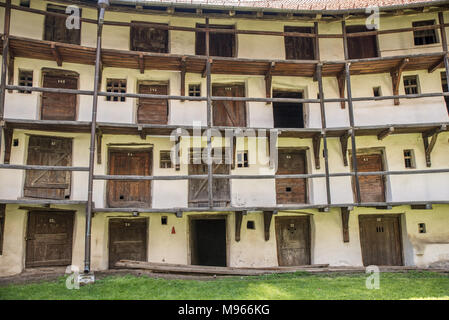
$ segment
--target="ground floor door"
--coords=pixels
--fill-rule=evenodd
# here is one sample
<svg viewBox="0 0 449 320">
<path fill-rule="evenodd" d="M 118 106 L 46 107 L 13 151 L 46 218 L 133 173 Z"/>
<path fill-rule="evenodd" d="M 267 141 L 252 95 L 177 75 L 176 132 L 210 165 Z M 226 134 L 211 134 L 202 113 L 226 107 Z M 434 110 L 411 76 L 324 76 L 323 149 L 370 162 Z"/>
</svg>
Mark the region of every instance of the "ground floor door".
<svg viewBox="0 0 449 320">
<path fill-rule="evenodd" d="M 380 175 L 376 175 L 372 176 L 359 176 L 359 180 L 361 200 L 362 203 L 375 202 L 385 202 L 385 186 L 384 177 Z M 383 159 L 382 154 L 378 153 L 373 154 L 365 154 L 357 155 L 357 168 L 359 172 L 368 172 L 383 171 Z"/>
<path fill-rule="evenodd" d="M 279 266 L 294 266 L 307 265 L 311 264 L 310 236 L 310 222 L 308 216 L 300 216 L 296 217 L 275 217 L 275 230 L 276 234 L 278 262 Z"/>
<path fill-rule="evenodd" d="M 109 207 L 151 207 L 151 181 L 147 180 L 136 181 L 116 180 L 109 180 L 107 186 L 107 197 Z M 139 149 L 126 148 L 122 149 L 111 149 L 109 152 L 109 175 L 136 175 L 147 176 L 151 175 L 152 165 L 152 152 L 150 148 L 145 150 Z"/>
<path fill-rule="evenodd" d="M 301 178 L 278 178 L 276 181 L 276 198 L 278 204 L 302 204 L 307 203 L 307 179 Z M 280 175 L 289 174 L 307 174 L 306 159 L 306 150 L 284 148 L 280 148 L 278 151 L 278 168 L 276 174 Z"/>
<path fill-rule="evenodd" d="M 74 222 L 74 212 L 59 212 L 31 211 L 28 215 L 28 219 L 26 245 L 26 267 L 61 266 L 70 265 L 72 261 L 73 226 Z"/>
<path fill-rule="evenodd" d="M 371 265 L 376 265 L 380 266 L 384 265 L 397 266 L 403 265 L 400 216 L 396 215 L 360 215 L 359 220 L 360 238 L 362 253 L 363 264 L 366 266 Z"/>
<path fill-rule="evenodd" d="M 122 219 L 124 218 L 111 218 L 109 221 L 109 268 L 115 268 L 115 263 L 122 260 L 147 261 L 147 256 L 148 220 L 145 218 Z"/>
<path fill-rule="evenodd" d="M 192 219 L 190 222 L 190 236 L 191 258 L 191 264 L 194 265 L 217 266 L 227 266 L 226 233 L 226 218 L 220 219 Z"/>
<path fill-rule="evenodd" d="M 137 117 L 137 122 L 145 124 L 168 124 L 168 115 L 169 111 L 168 106 L 168 99 L 157 99 L 139 98 L 138 102 Z M 168 95 L 168 84 L 149 84 L 141 83 L 138 90 L 140 94 Z"/>
</svg>

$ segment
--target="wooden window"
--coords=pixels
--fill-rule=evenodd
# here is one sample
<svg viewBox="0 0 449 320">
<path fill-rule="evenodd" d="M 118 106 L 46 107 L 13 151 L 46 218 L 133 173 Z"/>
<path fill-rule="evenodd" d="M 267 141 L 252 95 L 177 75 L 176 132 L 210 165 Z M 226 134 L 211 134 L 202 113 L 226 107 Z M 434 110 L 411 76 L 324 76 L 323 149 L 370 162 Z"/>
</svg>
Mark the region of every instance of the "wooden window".
<svg viewBox="0 0 449 320">
<path fill-rule="evenodd" d="M 172 168 L 171 153 L 168 149 L 168 151 L 164 150 L 165 151 L 160 151 L 160 168 Z"/>
<path fill-rule="evenodd" d="M 404 158 L 404 162 L 405 168 L 413 168 L 417 167 L 415 165 L 414 151 L 412 150 L 404 150 L 403 152 Z"/>
<path fill-rule="evenodd" d="M 45 23 L 44 40 L 61 42 L 80 45 L 80 32 L 81 28 L 77 29 L 68 29 L 66 26 L 66 17 L 46 16 L 45 19 Z M 47 7 L 47 11 L 50 12 L 66 14 L 66 7 L 62 6 L 55 5 L 49 4 Z M 80 13 L 81 15 L 81 8 Z"/>
<path fill-rule="evenodd" d="M 441 80 L 442 88 L 443 92 L 448 92 L 448 88 L 447 77 L 446 72 L 441 72 Z M 449 114 L 449 96 L 444 96 L 445 101 L 448 112 Z"/>
<path fill-rule="evenodd" d="M 311 60 L 315 59 L 315 42 L 314 38 L 308 37 L 292 37 L 286 36 L 284 38 L 286 55 L 286 59 L 307 60 Z M 285 32 L 310 33 L 314 33 L 314 28 L 310 27 L 297 27 L 285 26 L 284 29 Z"/>
<path fill-rule="evenodd" d="M 358 59 L 375 57 L 379 56 L 378 50 L 377 39 L 377 35 L 369 35 L 367 36 L 348 37 L 347 39 L 348 53 L 349 59 Z M 358 25 L 354 26 L 346 26 L 346 33 L 351 33 L 368 32 L 373 30 L 367 29 L 365 25 Z"/>
<path fill-rule="evenodd" d="M 274 102 L 273 105 L 273 110 L 274 128 L 304 128 L 304 116 L 303 103 L 283 102 Z M 273 98 L 280 98 L 303 99 L 303 93 L 299 91 L 300 92 L 294 92 L 273 90 Z"/>
<path fill-rule="evenodd" d="M 429 30 L 424 30 L 414 31 L 414 44 L 417 45 L 423 45 L 434 44 L 439 42 L 437 37 L 436 30 L 434 29 L 427 29 Z M 424 21 L 420 21 L 414 22 L 412 23 L 413 27 L 421 27 L 426 26 L 435 25 L 435 21 L 433 20 L 428 20 Z"/>
<path fill-rule="evenodd" d="M 249 167 L 248 155 L 248 151 L 238 151 L 237 154 L 237 166 L 238 168 Z"/>
<path fill-rule="evenodd" d="M 28 7 L 29 9 L 30 5 L 30 0 L 20 0 L 20 6 L 24 7 Z"/>
<path fill-rule="evenodd" d="M 19 72 L 18 85 L 21 86 L 32 87 L 33 85 L 33 71 L 31 71 L 19 70 Z M 20 90 L 17 92 L 22 93 L 31 93 L 31 91 L 25 90 Z"/>
<path fill-rule="evenodd" d="M 210 52 L 210 56 L 235 57 L 236 55 L 236 41 L 235 34 L 227 33 L 210 33 L 210 39 L 209 44 Z M 205 38 L 205 32 L 196 32 L 196 55 L 206 55 Z M 230 25 L 210 25 L 211 28 L 228 29 L 234 29 L 234 26 Z M 197 24 L 197 28 L 205 28 L 205 24 Z"/>
<path fill-rule="evenodd" d="M 126 93 L 126 79 L 107 79 L 106 84 L 106 90 L 107 92 L 120 93 Z M 126 98 L 124 97 L 111 96 L 107 96 L 106 99 L 108 101 L 117 101 L 124 102 Z"/>
<path fill-rule="evenodd" d="M 381 87 L 373 87 L 373 96 L 376 97 L 382 96 Z"/>
<path fill-rule="evenodd" d="M 3 247 L 4 230 L 5 214 L 5 204 L 0 204 L 0 255 L 2 255 Z"/>
<path fill-rule="evenodd" d="M 414 76 L 404 76 L 403 80 L 404 84 L 405 93 L 408 95 L 411 94 L 419 94 L 418 77 L 417 75 L 412 75 Z"/>
<path fill-rule="evenodd" d="M 418 225 L 418 229 L 419 233 L 426 233 L 426 224 L 424 223 L 419 223 Z"/>
<path fill-rule="evenodd" d="M 197 97 L 201 96 L 201 85 L 199 84 L 190 84 L 189 87 L 189 96 Z"/>
<path fill-rule="evenodd" d="M 144 22 L 139 22 L 139 25 L 131 25 L 130 32 L 130 50 L 137 51 L 151 52 L 160 53 L 169 53 L 168 42 L 169 44 L 169 35 L 168 30 L 161 29 L 157 29 L 153 27 L 148 26 L 148 27 L 140 25 Z M 168 26 L 165 24 L 158 24 L 162 26 Z M 131 23 L 136 23 L 136 21 L 132 21 Z"/>
</svg>

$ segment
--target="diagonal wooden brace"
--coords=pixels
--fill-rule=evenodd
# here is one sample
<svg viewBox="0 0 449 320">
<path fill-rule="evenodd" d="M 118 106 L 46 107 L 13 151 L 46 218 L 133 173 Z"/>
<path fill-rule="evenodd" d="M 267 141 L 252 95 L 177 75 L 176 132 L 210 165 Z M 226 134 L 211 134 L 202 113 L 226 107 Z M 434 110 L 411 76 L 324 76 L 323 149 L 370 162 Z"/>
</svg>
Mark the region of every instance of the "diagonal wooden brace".
<svg viewBox="0 0 449 320">
<path fill-rule="evenodd" d="M 348 157 L 347 159 L 348 143 L 349 138 L 351 135 L 351 130 L 349 130 L 346 132 L 340 137 L 340 141 L 342 153 L 342 155 L 344 166 L 348 166 Z"/>
<path fill-rule="evenodd" d="M 447 126 L 445 125 L 440 126 L 442 127 L 422 133 L 422 135 L 424 147 L 427 167 L 431 167 L 431 153 L 433 150 L 435 146 L 439 133 L 440 133 L 447 130 Z M 431 138 L 430 142 L 429 143 L 429 138 Z"/>
<path fill-rule="evenodd" d="M 399 89 L 401 77 L 403 70 L 409 61 L 409 58 L 405 58 L 401 60 L 401 61 L 390 73 L 392 79 L 393 95 L 399 95 Z M 394 105 L 399 105 L 400 103 L 398 98 L 394 99 Z"/>
</svg>

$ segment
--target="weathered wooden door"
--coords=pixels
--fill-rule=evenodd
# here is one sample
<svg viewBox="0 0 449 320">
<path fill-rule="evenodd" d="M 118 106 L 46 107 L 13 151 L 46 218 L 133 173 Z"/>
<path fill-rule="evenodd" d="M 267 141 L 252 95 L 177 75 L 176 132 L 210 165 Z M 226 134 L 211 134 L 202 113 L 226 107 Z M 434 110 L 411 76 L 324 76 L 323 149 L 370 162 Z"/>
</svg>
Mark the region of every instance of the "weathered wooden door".
<svg viewBox="0 0 449 320">
<path fill-rule="evenodd" d="M 347 39 L 348 51 L 349 59 L 360 59 L 365 58 L 378 57 L 377 35 L 369 35 L 365 36 L 349 37 Z M 369 31 L 365 25 L 358 25 L 354 26 L 346 26 L 346 33 L 354 33 L 365 32 Z"/>
<path fill-rule="evenodd" d="M 189 199 L 189 207 L 203 207 L 208 206 L 208 179 L 189 179 L 189 191 L 188 195 Z M 213 198 L 214 206 L 218 206 L 222 207 L 230 205 L 230 184 L 229 179 L 213 179 Z M 188 175 L 203 175 L 208 173 L 208 165 L 203 162 L 196 164 L 197 161 L 201 161 L 201 154 L 204 150 L 190 150 L 190 163 L 188 169 Z M 225 158 L 223 157 L 222 164 L 213 164 L 212 166 L 214 174 L 230 174 L 230 164 L 225 164 Z M 193 159 L 200 159 L 196 161 Z"/>
<path fill-rule="evenodd" d="M 151 181 L 147 180 L 143 181 L 108 180 L 107 197 L 109 207 L 151 207 Z M 147 176 L 151 175 L 152 165 L 152 150 L 139 150 L 128 148 L 130 149 L 111 149 L 109 152 L 109 175 L 136 175 Z"/>
<path fill-rule="evenodd" d="M 69 29 L 66 26 L 66 22 L 67 18 L 62 16 L 45 15 L 45 23 L 44 40 L 60 42 L 80 45 L 81 24 L 79 29 L 75 28 Z M 66 14 L 66 7 L 50 4 L 47 5 L 47 11 L 50 12 L 62 14 Z M 79 9 L 80 13 L 81 15 L 81 9 Z"/>
<path fill-rule="evenodd" d="M 403 265 L 400 216 L 394 215 L 359 215 L 359 220 L 360 238 L 362 253 L 363 263 L 365 266 L 372 265 L 393 265 L 398 266 Z"/>
<path fill-rule="evenodd" d="M 245 102 L 235 101 L 213 101 L 213 124 L 217 126 L 246 127 L 246 107 Z M 244 85 L 238 84 L 229 85 L 221 84 L 213 84 L 212 89 L 212 96 L 237 97 L 245 97 L 245 89 Z"/>
<path fill-rule="evenodd" d="M 157 99 L 139 98 L 138 104 L 137 117 L 137 123 L 160 124 L 167 124 L 168 120 L 168 100 L 164 99 Z M 168 85 L 164 84 L 139 84 L 139 93 L 143 94 L 166 95 L 168 94 Z"/>
<path fill-rule="evenodd" d="M 76 106 L 77 98 L 76 94 L 58 93 L 43 92 L 42 97 L 41 116 L 42 120 L 76 120 Z M 53 72 L 51 73 L 43 73 L 43 88 L 50 88 L 78 89 L 78 77 L 69 75 L 62 72 L 61 73 Z"/>
<path fill-rule="evenodd" d="M 26 173 L 24 188 L 24 197 L 52 199 L 66 199 L 70 198 L 71 182 L 71 171 L 66 171 L 27 170 Z M 71 166 L 72 162 L 72 138 L 65 138 L 46 136 L 37 136 L 31 135 L 29 139 L 27 161 L 28 165 L 64 166 Z"/>
<path fill-rule="evenodd" d="M 383 176 L 378 175 L 376 176 L 359 176 L 359 180 L 361 197 L 361 202 L 385 202 L 385 185 Z M 359 172 L 368 172 L 383 171 L 383 160 L 381 154 L 370 154 L 366 155 L 357 155 L 357 167 Z"/>
<path fill-rule="evenodd" d="M 290 37 L 286 36 L 284 38 L 286 55 L 286 59 L 305 60 L 311 60 L 315 59 L 315 47 L 314 38 L 310 37 Z M 301 27 L 285 26 L 284 29 L 285 32 L 310 33 L 313 33 L 314 31 L 312 27 Z"/>
<path fill-rule="evenodd" d="M 276 198 L 278 204 L 300 204 L 307 203 L 307 179 L 303 178 L 278 178 L 276 181 Z M 278 151 L 278 168 L 276 174 L 282 175 L 285 174 L 307 174 L 306 159 L 306 155 L 305 150 L 281 148 Z"/>
<path fill-rule="evenodd" d="M 147 261 L 147 254 L 148 222 L 147 218 L 128 219 L 116 218 L 109 219 L 109 268 L 115 268 L 115 263 L 122 260 Z"/>
<path fill-rule="evenodd" d="M 310 224 L 309 217 L 305 216 L 300 216 L 296 217 L 275 217 L 275 226 L 279 266 L 291 266 L 308 265 L 311 263 L 310 252 Z"/>
<path fill-rule="evenodd" d="M 28 222 L 26 244 L 26 267 L 57 266 L 70 265 L 72 261 L 73 226 L 74 214 L 71 212 L 45 212 L 31 211 L 28 215 Z"/>
</svg>

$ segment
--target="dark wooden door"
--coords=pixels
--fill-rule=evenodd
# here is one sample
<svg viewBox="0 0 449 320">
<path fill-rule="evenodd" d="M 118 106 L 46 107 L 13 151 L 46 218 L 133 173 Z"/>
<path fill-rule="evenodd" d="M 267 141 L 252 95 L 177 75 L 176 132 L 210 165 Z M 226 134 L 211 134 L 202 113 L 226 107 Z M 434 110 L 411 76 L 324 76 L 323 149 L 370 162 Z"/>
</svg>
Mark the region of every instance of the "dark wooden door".
<svg viewBox="0 0 449 320">
<path fill-rule="evenodd" d="M 400 216 L 391 216 L 371 215 L 367 216 L 361 215 L 359 217 L 360 238 L 362 253 L 363 263 L 365 266 L 372 265 L 376 265 L 380 266 L 385 265 L 391 265 L 398 266 L 403 265 L 402 254 L 401 228 L 400 221 Z"/>
<path fill-rule="evenodd" d="M 286 36 L 284 38 L 286 55 L 286 59 L 305 60 L 311 60 L 315 59 L 315 47 L 314 38 L 308 37 L 290 37 Z M 285 26 L 284 29 L 285 32 L 310 33 L 313 33 L 314 31 L 312 27 L 299 27 Z"/>
<path fill-rule="evenodd" d="M 31 211 L 28 216 L 27 238 L 26 245 L 26 267 L 57 266 L 70 265 L 72 261 L 73 222 L 74 218 L 74 214 L 70 212 L 35 212 Z"/>
<path fill-rule="evenodd" d="M 275 226 L 277 245 L 279 266 L 291 266 L 308 265 L 311 263 L 310 252 L 310 226 L 309 217 L 305 216 L 301 216 L 297 217 L 275 217 Z"/>
<path fill-rule="evenodd" d="M 147 261 L 147 240 L 148 236 L 147 232 L 148 228 L 148 222 L 147 218 L 127 219 L 113 218 L 109 220 L 109 268 L 115 268 L 115 263 L 121 260 Z"/>
<path fill-rule="evenodd" d="M 42 92 L 42 99 L 41 116 L 42 120 L 76 120 L 76 104 L 77 98 L 75 94 Z M 43 74 L 43 88 L 53 88 L 76 89 L 78 88 L 78 77 L 70 76 L 63 74 L 59 74 L 54 73 L 52 74 Z"/>
<path fill-rule="evenodd" d="M 168 120 L 168 100 L 164 99 L 157 99 L 139 98 L 138 104 L 137 119 L 137 123 L 158 124 L 167 124 Z M 153 85 L 143 84 L 139 84 L 139 93 L 143 94 L 166 95 L 168 94 L 168 85 L 162 84 Z"/>
<path fill-rule="evenodd" d="M 208 206 L 208 179 L 189 179 L 189 190 L 188 195 L 189 203 L 189 207 L 203 207 Z M 213 198 L 214 206 L 218 206 L 222 207 L 230 205 L 230 184 L 229 179 L 213 179 Z M 201 161 L 201 151 L 196 151 L 192 157 L 192 149 L 191 152 L 191 160 L 188 169 L 188 175 L 202 175 L 208 173 L 208 165 L 203 162 L 197 164 L 193 162 L 193 157 L 199 158 Z M 224 163 L 225 161 L 223 157 L 223 164 L 213 164 L 212 166 L 214 174 L 230 174 L 230 165 Z"/>
<path fill-rule="evenodd" d="M 137 181 L 109 180 L 107 195 L 109 207 L 151 207 L 151 181 Z M 110 150 L 109 157 L 109 175 L 138 175 L 147 176 L 151 175 L 152 163 L 152 154 L 151 150 L 140 150 L 130 149 L 122 150 Z"/>
<path fill-rule="evenodd" d="M 361 202 L 385 202 L 385 185 L 383 176 L 378 175 L 376 176 L 359 176 L 359 180 L 361 197 Z M 357 155 L 357 167 L 359 172 L 368 172 L 383 171 L 383 160 L 381 154 L 372 154 L 368 155 Z"/>
<path fill-rule="evenodd" d="M 80 24 L 80 28 L 78 29 L 74 28 L 69 30 L 66 26 L 66 17 L 54 16 L 47 15 L 45 18 L 45 23 L 44 40 L 60 42 L 80 45 L 81 21 Z M 66 14 L 66 7 L 50 4 L 47 7 L 47 11 L 50 12 L 62 14 Z M 79 9 L 80 13 L 81 15 L 81 9 Z"/>
<path fill-rule="evenodd" d="M 300 204 L 307 203 L 307 179 L 303 178 L 286 178 L 280 179 L 279 177 L 276 181 L 276 196 L 278 204 Z M 306 174 L 307 172 L 305 150 L 291 149 L 278 149 L 278 168 L 276 174 Z"/>
<path fill-rule="evenodd" d="M 349 59 L 360 59 L 365 58 L 378 57 L 377 35 L 370 35 L 366 36 L 348 37 L 347 39 L 348 51 Z M 370 31 L 363 25 L 361 26 L 346 26 L 346 33 L 354 33 L 365 32 Z"/>
<path fill-rule="evenodd" d="M 226 219 L 193 219 L 190 224 L 191 250 L 191 264 L 194 265 L 217 266 L 227 266 L 226 251 Z"/>
<path fill-rule="evenodd" d="M 303 103 L 278 102 L 274 102 L 273 105 L 273 112 L 274 128 L 304 128 L 304 120 Z M 273 91 L 273 98 L 282 98 L 303 99 L 303 93 L 299 92 Z"/>
<path fill-rule="evenodd" d="M 217 126 L 246 127 L 246 107 L 245 102 L 235 101 L 213 101 L 213 124 Z M 212 89 L 212 96 L 237 97 L 245 97 L 245 89 L 244 85 L 234 84 L 235 85 L 213 84 Z"/>
<path fill-rule="evenodd" d="M 66 199 L 70 198 L 71 182 L 71 171 L 66 171 L 26 170 L 26 174 L 24 188 L 24 197 L 52 199 Z M 72 162 L 72 138 L 65 138 L 45 136 L 30 136 L 29 139 L 27 161 L 28 165 L 64 166 L 71 166 Z"/>
</svg>

